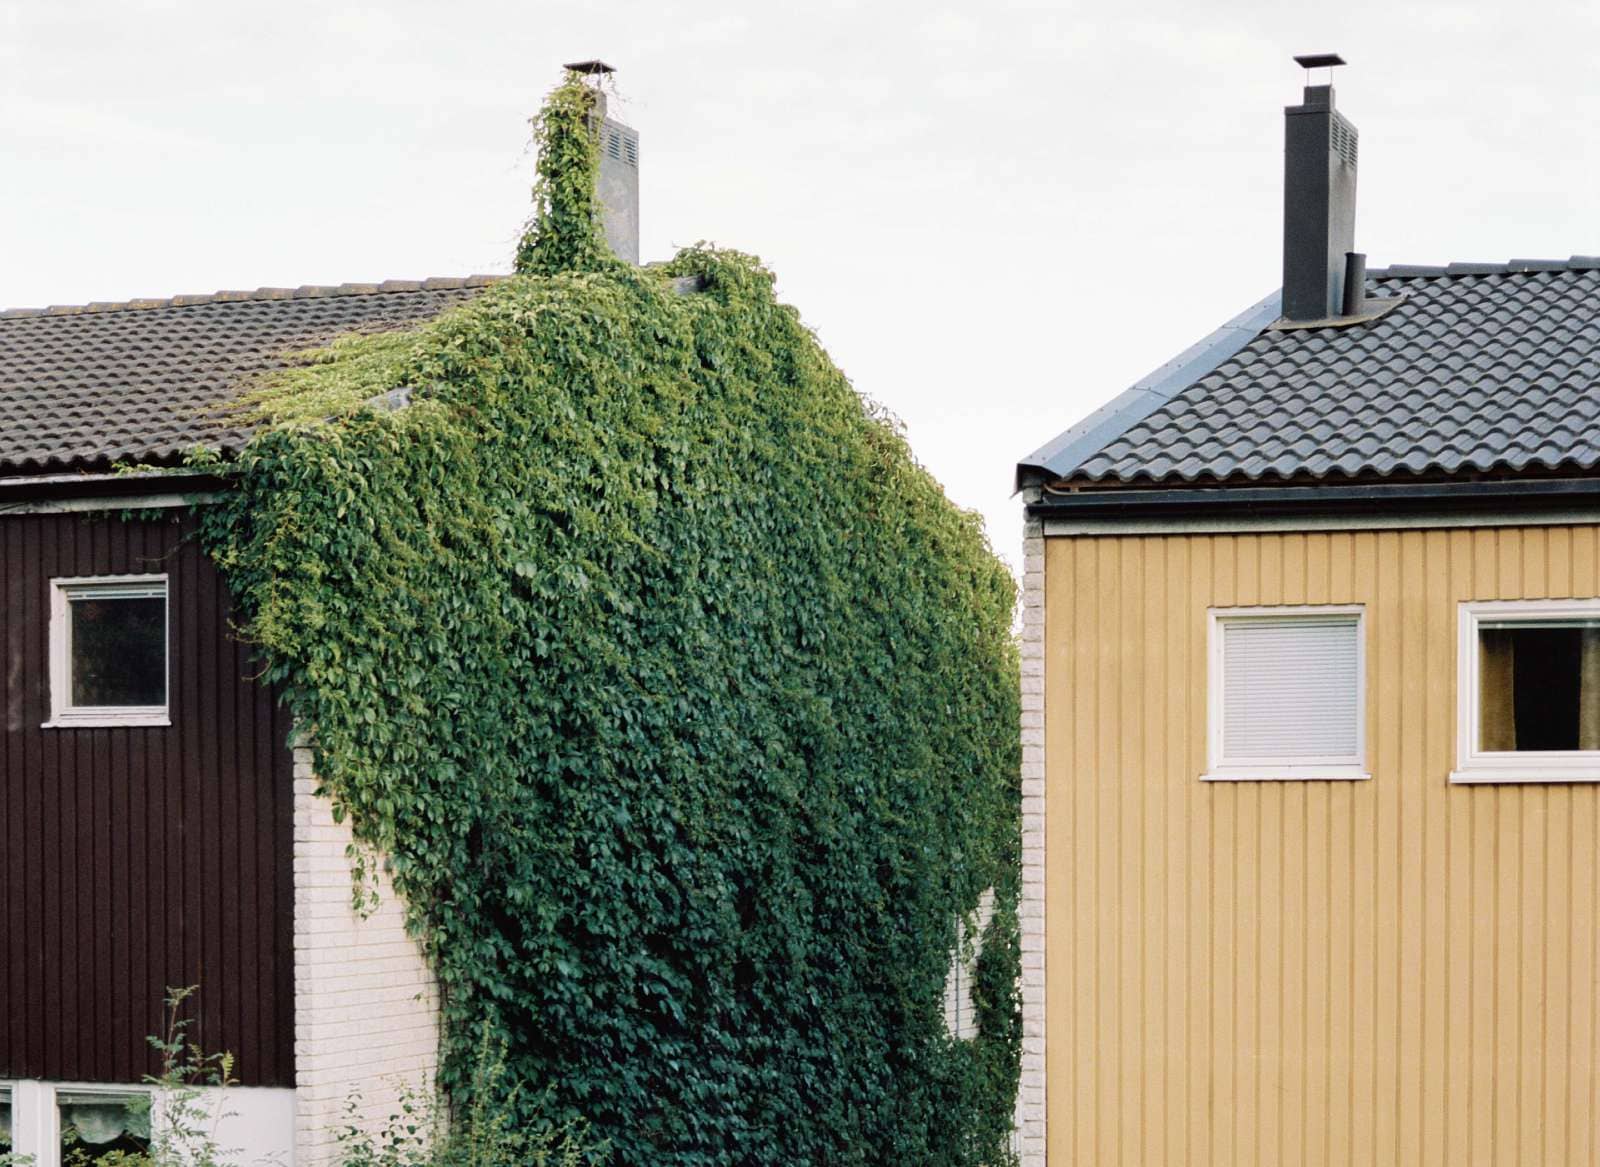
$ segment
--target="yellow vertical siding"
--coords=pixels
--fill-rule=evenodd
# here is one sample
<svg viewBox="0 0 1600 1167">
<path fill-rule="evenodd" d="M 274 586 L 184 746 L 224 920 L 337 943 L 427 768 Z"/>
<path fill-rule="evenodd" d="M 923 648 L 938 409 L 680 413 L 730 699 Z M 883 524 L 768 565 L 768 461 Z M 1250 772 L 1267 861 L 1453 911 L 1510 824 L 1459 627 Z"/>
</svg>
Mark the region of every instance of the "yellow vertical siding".
<svg viewBox="0 0 1600 1167">
<path fill-rule="evenodd" d="M 1356 1165 L 1599 1164 L 1597 1072 L 1600 970 L 1600 788 L 1592 785 L 1453 786 L 1457 602 L 1467 600 L 1600 596 L 1600 539 L 1594 526 L 1244 535 L 1053 538 L 1046 541 L 1046 965 L 1048 1133 L 1050 1167 Z M 1322 603 L 1366 604 L 1368 782 L 1206 783 L 1206 611 L 1209 606 Z"/>
</svg>

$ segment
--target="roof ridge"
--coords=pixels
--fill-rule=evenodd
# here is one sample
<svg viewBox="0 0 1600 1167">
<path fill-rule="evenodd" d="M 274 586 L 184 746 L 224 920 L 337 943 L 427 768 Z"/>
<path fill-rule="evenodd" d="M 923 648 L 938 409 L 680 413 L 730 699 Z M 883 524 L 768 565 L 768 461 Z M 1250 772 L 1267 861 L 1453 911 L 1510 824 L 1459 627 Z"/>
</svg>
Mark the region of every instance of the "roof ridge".
<svg viewBox="0 0 1600 1167">
<path fill-rule="evenodd" d="M 295 288 L 263 287 L 252 290 L 225 290 L 212 293 L 180 295 L 166 298 L 146 298 L 117 302 L 94 302 L 83 305 L 57 305 L 41 308 L 19 308 L 0 311 L 0 320 L 141 310 L 226 302 L 302 299 L 485 287 L 508 277 L 502 275 L 477 274 L 465 277 L 432 277 L 421 280 L 387 280 L 380 283 L 344 283 L 337 285 L 305 285 Z"/>
<path fill-rule="evenodd" d="M 1483 275 L 1516 274 L 1545 271 L 1577 271 L 1600 270 L 1600 256 L 1573 255 L 1566 259 L 1512 259 L 1503 263 L 1485 262 L 1453 262 L 1447 265 L 1427 265 L 1393 264 L 1384 268 L 1367 268 L 1368 279 L 1399 278 L 1429 278 Z"/>
</svg>

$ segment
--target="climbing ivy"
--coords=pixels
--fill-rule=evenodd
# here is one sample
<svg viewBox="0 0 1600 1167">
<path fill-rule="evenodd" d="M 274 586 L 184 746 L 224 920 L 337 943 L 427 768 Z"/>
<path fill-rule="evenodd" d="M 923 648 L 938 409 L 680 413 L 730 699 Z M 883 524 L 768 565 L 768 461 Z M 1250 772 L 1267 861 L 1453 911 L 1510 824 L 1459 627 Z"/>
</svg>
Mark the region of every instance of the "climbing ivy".
<svg viewBox="0 0 1600 1167">
<path fill-rule="evenodd" d="M 484 1023 L 545 1122 L 583 1116 L 619 1165 L 1004 1163 L 1017 1075 L 1018 664 L 1010 627 L 1015 589 L 972 514 L 952 506 L 889 418 L 861 400 L 752 257 L 702 246 L 654 269 L 602 261 L 592 202 L 593 144 L 583 83 L 570 77 L 540 115 L 540 206 L 512 276 L 414 332 L 346 340 L 254 394 L 259 429 L 232 469 L 238 487 L 203 513 L 206 535 L 282 691 L 314 735 L 318 773 L 364 843 L 385 853 L 444 987 L 446 1087 L 463 1097 Z M 974 980 L 980 1037 L 950 1038 L 941 1011 L 957 921 L 992 886 L 999 893 Z"/>
<path fill-rule="evenodd" d="M 533 123 L 538 160 L 533 196 L 534 213 L 519 244 L 514 267 L 519 274 L 550 275 L 565 272 L 605 270 L 619 263 L 606 244 L 597 201 L 595 181 L 599 161 L 597 91 L 583 82 L 581 75 L 568 71 L 565 83 L 553 91 Z"/>
</svg>

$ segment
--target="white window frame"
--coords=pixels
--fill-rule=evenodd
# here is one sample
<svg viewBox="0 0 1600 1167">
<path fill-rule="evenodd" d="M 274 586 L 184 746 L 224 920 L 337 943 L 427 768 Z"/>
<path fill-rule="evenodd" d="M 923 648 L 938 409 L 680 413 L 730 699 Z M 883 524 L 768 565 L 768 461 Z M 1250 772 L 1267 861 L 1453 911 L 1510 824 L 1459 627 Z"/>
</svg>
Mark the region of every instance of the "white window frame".
<svg viewBox="0 0 1600 1167">
<path fill-rule="evenodd" d="M 1484 751 L 1479 749 L 1480 679 L 1479 635 L 1481 622 L 1525 619 L 1529 622 L 1600 618 L 1600 599 L 1547 599 L 1503 601 L 1470 601 L 1459 604 L 1457 688 L 1457 766 L 1448 777 L 1453 784 L 1516 783 L 1600 782 L 1600 751 Z"/>
<path fill-rule="evenodd" d="M 52 1082 L 46 1088 L 49 1114 L 47 1128 L 44 1133 L 48 1139 L 48 1154 L 53 1154 L 53 1159 L 42 1155 L 34 1161 L 33 1167 L 57 1167 L 61 1163 L 60 1146 L 63 1133 L 61 1119 L 61 1095 L 99 1095 L 121 1099 L 124 1103 L 137 1097 L 149 1098 L 152 1104 L 150 1119 L 153 1132 L 158 1120 L 155 1108 L 161 1100 L 151 1086 L 96 1083 Z"/>
<path fill-rule="evenodd" d="M 55 578 L 51 580 L 49 632 L 51 713 L 43 728 L 65 728 L 170 726 L 171 676 L 171 600 L 166 573 Z M 161 598 L 164 602 L 164 640 L 166 701 L 158 706 L 76 706 L 71 704 L 71 600 L 95 598 L 106 599 Z"/>
<path fill-rule="evenodd" d="M 1366 611 L 1362 604 L 1320 605 L 1239 606 L 1208 609 L 1207 768 L 1200 778 L 1205 781 L 1269 781 L 1368 780 L 1371 776 L 1366 767 Z M 1288 622 L 1331 617 L 1354 617 L 1357 641 L 1356 676 L 1357 693 L 1356 726 L 1357 747 L 1353 754 L 1246 761 L 1231 760 L 1223 756 L 1223 702 L 1224 692 L 1223 627 L 1226 623 L 1273 618 Z"/>
<path fill-rule="evenodd" d="M 16 1083 L 9 1079 L 0 1079 L 0 1098 L 10 1103 L 10 1120 L 11 1124 L 10 1139 L 10 1146 L 3 1149 L 4 1153 L 15 1155 L 19 1154 L 16 1149 L 17 1134 L 16 1129 L 19 1109 L 17 1101 Z"/>
</svg>

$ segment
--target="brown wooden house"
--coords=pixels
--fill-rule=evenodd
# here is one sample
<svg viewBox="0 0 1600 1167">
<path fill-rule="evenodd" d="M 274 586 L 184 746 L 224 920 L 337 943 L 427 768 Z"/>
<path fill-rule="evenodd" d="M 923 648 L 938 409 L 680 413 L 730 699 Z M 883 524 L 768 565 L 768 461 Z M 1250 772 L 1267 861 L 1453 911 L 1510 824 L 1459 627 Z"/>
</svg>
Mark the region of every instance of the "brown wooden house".
<svg viewBox="0 0 1600 1167">
<path fill-rule="evenodd" d="M 290 749 L 291 722 L 232 629 L 229 591 L 197 541 L 194 513 L 221 484 L 182 468 L 195 445 L 228 455 L 245 439 L 214 411 L 252 376 L 341 333 L 403 328 L 466 300 L 489 280 L 485 278 L 250 292 L 0 314 L 0 629 L 4 734 L 0 741 L 0 1087 L 0 1149 L 33 1155 L 36 1167 L 56 1167 L 74 1145 L 93 1153 L 139 1146 L 146 1134 L 124 1105 L 157 1064 L 146 1036 L 159 1031 L 168 988 L 199 986 L 187 1009 L 203 1047 L 233 1052 L 240 1086 L 230 1094 L 223 1144 L 302 1166 L 325 1162 L 347 1096 L 359 1089 L 368 1115 L 381 1116 L 400 1082 L 425 1087 L 437 1047 L 433 980 L 394 903 L 369 920 L 351 914 L 345 827 L 335 825 L 310 773 L 309 753 Z"/>
</svg>

